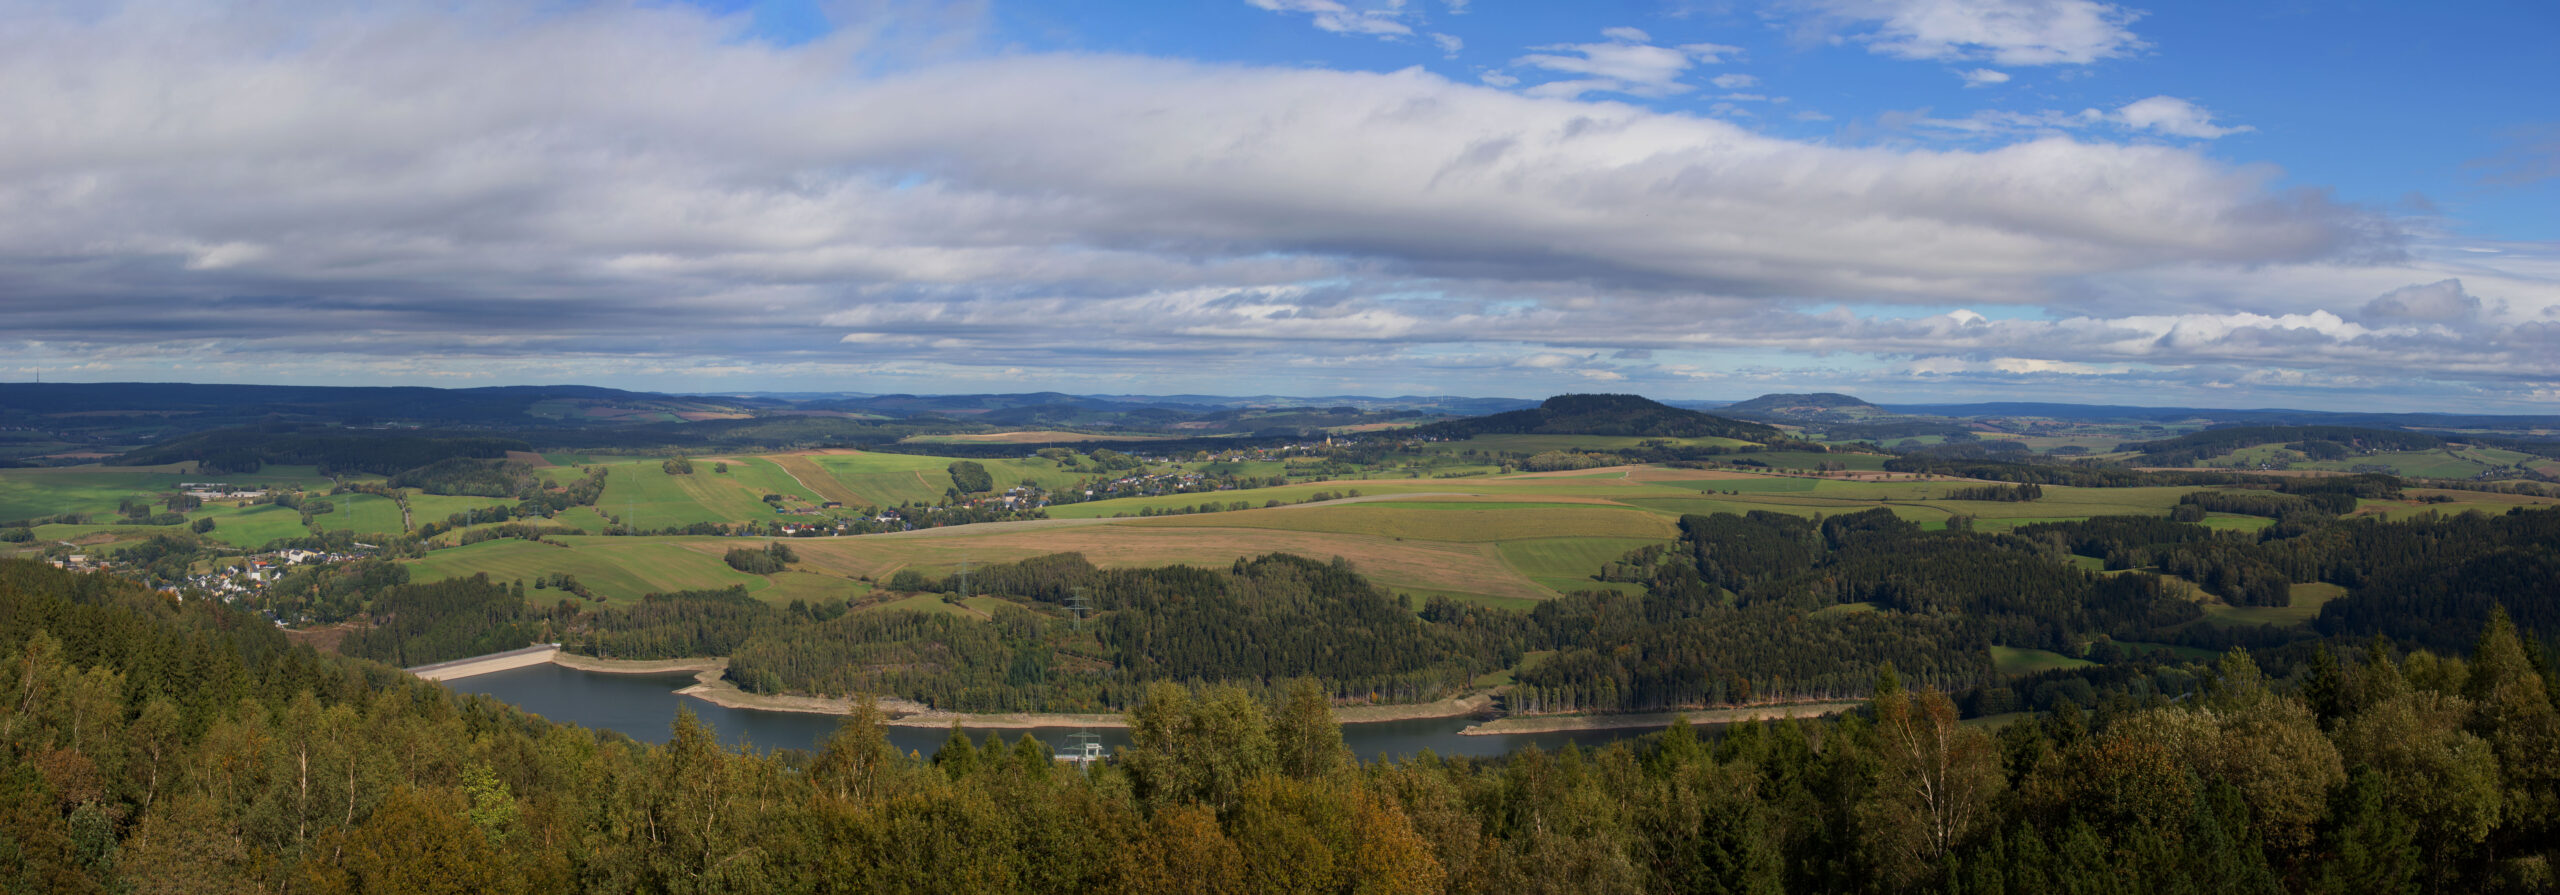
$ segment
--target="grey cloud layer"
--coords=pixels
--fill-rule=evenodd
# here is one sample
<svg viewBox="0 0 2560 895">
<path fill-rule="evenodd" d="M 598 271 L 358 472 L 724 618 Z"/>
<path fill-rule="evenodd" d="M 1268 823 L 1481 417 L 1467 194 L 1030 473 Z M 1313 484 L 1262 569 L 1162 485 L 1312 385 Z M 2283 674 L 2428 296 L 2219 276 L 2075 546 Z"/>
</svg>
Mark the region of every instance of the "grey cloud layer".
<svg viewBox="0 0 2560 895">
<path fill-rule="evenodd" d="M 2435 345 L 2439 329 L 2472 350 L 2530 336 L 2506 317 L 2452 329 L 2430 294 L 2311 296 L 2283 314 L 2360 308 L 2363 323 L 2160 322 L 2129 306 L 2044 325 L 1938 332 L 1906 318 L 1808 315 L 1805 304 L 2061 307 L 2105 292 L 2088 284 L 2164 271 L 2300 270 L 2394 255 L 2402 239 L 2388 222 L 2311 194 L 2271 190 L 2275 172 L 2228 165 L 2192 149 L 2051 137 L 1984 149 L 1876 149 L 1780 140 L 1724 122 L 1616 104 L 1533 98 L 1411 71 L 1384 74 L 1220 66 L 1126 57 L 987 55 L 880 73 L 858 30 L 781 50 L 679 7 L 576 7 L 538 15 L 436 6 L 262 6 L 263 14 L 145 2 L 103 11 L 1 6 L 0 85 L 0 253 L 0 326 L 36 358 L 120 345 L 115 357 L 273 352 L 338 357 L 563 358 L 654 358 L 662 365 L 840 375 L 882 369 L 884 352 L 933 353 L 918 363 L 1075 372 L 1145 361 L 1165 370 L 1225 370 L 1247 349 L 1311 369 L 1484 373 L 1560 348 L 1760 348 L 1889 356 L 2121 358 L 2163 363 L 2241 357 L 2360 364 L 2357 346 Z M 1602 359 L 1529 366 L 1594 377 L 1677 373 Z"/>
</svg>

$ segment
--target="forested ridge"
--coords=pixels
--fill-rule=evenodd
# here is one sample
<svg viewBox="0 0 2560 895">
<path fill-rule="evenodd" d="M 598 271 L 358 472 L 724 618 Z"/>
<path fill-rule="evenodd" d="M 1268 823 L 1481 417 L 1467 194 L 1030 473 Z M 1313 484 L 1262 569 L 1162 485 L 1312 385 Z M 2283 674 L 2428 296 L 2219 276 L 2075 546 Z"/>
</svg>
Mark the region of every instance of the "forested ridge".
<svg viewBox="0 0 2560 895">
<path fill-rule="evenodd" d="M 2179 688 L 2157 687 L 2167 669 L 2115 680 L 2088 700 L 1993 730 L 1960 724 L 1948 698 L 1883 671 L 1867 708 L 1838 722 L 1773 722 L 1704 733 L 1687 727 L 1597 750 L 1371 764 L 1349 761 L 1319 687 L 1299 683 L 1260 701 L 1235 688 L 1154 685 L 1132 715 L 1134 747 L 1086 775 L 1052 764 L 1037 741 L 954 738 L 929 758 L 896 754 L 872 713 L 856 713 L 815 751 L 734 752 L 687 715 L 662 747 L 545 723 L 483 698 L 463 698 L 377 665 L 294 648 L 260 619 L 212 604 L 176 602 L 121 580 L 0 561 L 0 832 L 0 889 L 52 892 L 1491 892 L 2547 892 L 2560 820 L 2560 736 L 2547 657 L 2494 614 L 2460 659 L 2376 641 L 2274 665 L 2235 650 Z"/>
<path fill-rule="evenodd" d="M 1492 434 L 1568 434 L 1675 438 L 1720 437 L 1759 442 L 1786 441 L 1783 431 L 1763 424 L 1741 421 L 1675 408 L 1636 395 L 1556 395 L 1537 407 L 1431 424 L 1413 430 L 1417 436 L 1456 439 Z"/>
</svg>

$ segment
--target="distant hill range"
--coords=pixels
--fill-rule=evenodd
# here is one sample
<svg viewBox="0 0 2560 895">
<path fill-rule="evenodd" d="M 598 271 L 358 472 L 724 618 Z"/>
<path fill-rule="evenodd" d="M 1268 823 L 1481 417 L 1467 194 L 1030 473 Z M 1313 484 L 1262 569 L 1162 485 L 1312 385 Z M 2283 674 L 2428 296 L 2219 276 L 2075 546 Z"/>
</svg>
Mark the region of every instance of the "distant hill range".
<svg viewBox="0 0 2560 895">
<path fill-rule="evenodd" d="M 1717 437 L 1764 443 L 1785 437 L 1774 427 L 1676 408 L 1636 395 L 1583 394 L 1556 396 L 1533 408 L 1438 423 L 1416 429 L 1416 434 L 1435 437 L 1458 438 L 1498 434 L 1601 435 L 1667 438 Z"/>
<path fill-rule="evenodd" d="M 1835 393 L 1781 394 L 1764 395 L 1718 408 L 1724 414 L 1748 419 L 1765 418 L 1795 419 L 1812 418 L 1862 418 L 1885 415 L 1889 412 L 1878 406 L 1852 396 Z"/>
</svg>

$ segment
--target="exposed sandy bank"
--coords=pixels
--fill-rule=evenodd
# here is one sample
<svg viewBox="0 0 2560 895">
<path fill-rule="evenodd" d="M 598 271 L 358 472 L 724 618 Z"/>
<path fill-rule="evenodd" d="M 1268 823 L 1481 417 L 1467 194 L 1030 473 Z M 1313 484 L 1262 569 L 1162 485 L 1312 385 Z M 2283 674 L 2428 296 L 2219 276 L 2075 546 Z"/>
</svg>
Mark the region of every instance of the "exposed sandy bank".
<svg viewBox="0 0 2560 895">
<path fill-rule="evenodd" d="M 421 679 L 432 681 L 447 681 L 537 665 L 552 661 L 552 657 L 560 652 L 558 646 L 544 645 L 501 653 L 410 668 L 409 672 Z"/>
<path fill-rule="evenodd" d="M 696 672 L 708 671 L 717 672 L 726 671 L 728 660 L 722 657 L 703 657 L 657 660 L 631 660 L 600 658 L 567 653 L 563 651 L 554 654 L 551 660 L 554 664 L 582 671 L 615 674 L 655 674 L 685 671 Z"/>
<path fill-rule="evenodd" d="M 1476 724 L 1460 731 L 1460 735 L 1494 735 L 1586 730 L 1634 729 L 1668 727 L 1675 717 L 1685 716 L 1690 723 L 1702 725 L 1791 718 L 1810 718 L 1838 714 L 1865 704 L 1862 700 L 1774 705 L 1675 713 L 1516 717 Z"/>
</svg>

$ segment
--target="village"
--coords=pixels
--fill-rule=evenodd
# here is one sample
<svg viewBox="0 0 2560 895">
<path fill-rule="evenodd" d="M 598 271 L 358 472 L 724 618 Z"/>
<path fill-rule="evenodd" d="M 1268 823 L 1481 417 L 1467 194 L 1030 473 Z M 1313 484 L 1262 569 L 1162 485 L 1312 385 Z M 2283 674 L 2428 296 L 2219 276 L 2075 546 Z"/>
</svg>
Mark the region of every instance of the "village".
<svg viewBox="0 0 2560 895">
<path fill-rule="evenodd" d="M 232 604 L 262 596 L 266 587 L 284 577 L 290 566 L 332 566 L 372 556 L 375 546 L 359 543 L 344 551 L 285 548 L 233 557 L 220 557 L 207 561 L 212 568 L 160 584 L 158 590 L 180 600 L 209 597 Z M 135 572 L 139 564 L 98 555 L 70 554 L 46 559 L 47 564 L 73 572 Z"/>
</svg>

